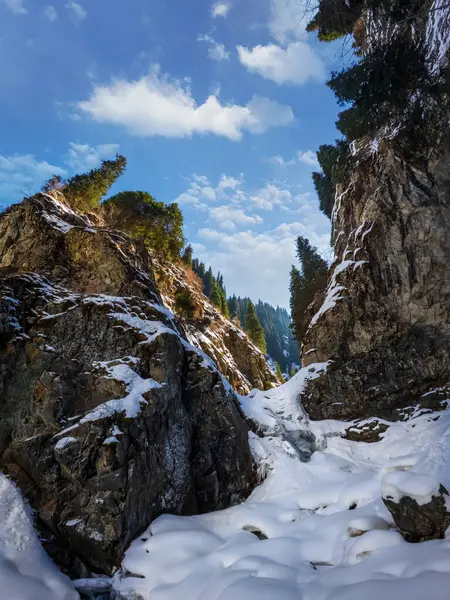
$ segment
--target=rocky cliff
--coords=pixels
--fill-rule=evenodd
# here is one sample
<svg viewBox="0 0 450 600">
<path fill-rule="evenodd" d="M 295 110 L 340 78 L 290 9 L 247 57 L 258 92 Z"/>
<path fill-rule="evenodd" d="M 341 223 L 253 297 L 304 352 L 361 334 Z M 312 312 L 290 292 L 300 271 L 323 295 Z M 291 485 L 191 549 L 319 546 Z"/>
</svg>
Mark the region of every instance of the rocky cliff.
<svg viewBox="0 0 450 600">
<path fill-rule="evenodd" d="M 439 402 L 440 395 L 424 396 L 429 389 L 442 386 L 450 380 L 450 278 L 449 271 L 450 249 L 450 168 L 448 144 L 445 151 L 430 158 L 413 158 L 393 140 L 383 140 L 375 150 L 365 147 L 355 149 L 359 161 L 347 187 L 338 191 L 333 217 L 333 239 L 336 259 L 330 272 L 328 285 L 323 297 L 316 299 L 311 323 L 303 344 L 302 359 L 304 366 L 316 361 L 329 361 L 327 375 L 310 386 L 305 405 L 312 418 L 354 418 L 376 415 L 394 419 L 398 417 L 398 409 L 417 403 Z"/>
<path fill-rule="evenodd" d="M 444 108 L 434 123 L 436 134 L 430 144 L 412 147 L 402 133 L 400 124 L 391 131 L 382 130 L 372 139 L 359 139 L 351 144 L 353 169 L 344 185 L 338 186 L 332 218 L 332 238 L 335 256 L 324 295 L 316 299 L 311 314 L 311 322 L 303 343 L 302 359 L 304 366 L 316 361 L 329 361 L 327 374 L 310 386 L 305 405 L 313 418 L 355 418 L 377 415 L 396 420 L 401 409 L 416 403 L 438 406 L 441 396 L 438 392 L 424 396 L 430 389 L 442 386 L 450 381 L 450 273 L 450 146 L 448 114 Z M 433 2 L 427 11 L 418 10 L 416 22 L 407 21 L 411 38 L 425 39 L 428 50 L 428 68 L 440 73 L 447 86 L 442 98 L 443 108 L 448 91 L 450 50 L 450 10 Z M 384 33 L 374 31 L 372 44 Z"/>
<path fill-rule="evenodd" d="M 40 194 L 8 209 L 0 218 L 0 410 L 0 469 L 17 481 L 34 509 L 49 552 L 61 567 L 79 576 L 91 571 L 110 573 L 119 562 L 125 548 L 161 512 L 190 514 L 227 506 L 247 496 L 255 480 L 248 442 L 248 430 L 231 388 L 210 357 L 189 342 L 188 338 L 211 351 L 208 340 L 215 339 L 214 356 L 224 353 L 230 379 L 244 391 L 249 387 L 247 378 L 259 384 L 259 372 L 248 357 L 242 361 L 242 374 L 211 326 L 218 320 L 221 333 L 226 332 L 229 346 L 240 347 L 266 373 L 263 357 L 232 324 L 228 324 L 206 304 L 207 323 L 201 333 L 190 324 L 187 337 L 184 327 L 163 302 L 147 251 L 122 233 L 94 226 L 88 218 L 72 212 L 59 196 Z M 158 264 L 158 280 L 164 282 L 164 268 L 173 280 L 181 275 L 179 268 Z"/>
<path fill-rule="evenodd" d="M 165 304 L 174 311 L 175 301 L 178 294 L 188 292 L 196 307 L 196 316 L 190 319 L 182 318 L 182 324 L 191 343 L 200 348 L 207 354 L 214 359 L 220 371 L 240 394 L 246 394 L 253 388 L 267 390 L 281 383 L 269 367 L 266 357 L 250 340 L 240 327 L 224 317 L 202 292 L 202 286 L 190 269 L 153 257 L 152 263 L 157 283 Z"/>
</svg>

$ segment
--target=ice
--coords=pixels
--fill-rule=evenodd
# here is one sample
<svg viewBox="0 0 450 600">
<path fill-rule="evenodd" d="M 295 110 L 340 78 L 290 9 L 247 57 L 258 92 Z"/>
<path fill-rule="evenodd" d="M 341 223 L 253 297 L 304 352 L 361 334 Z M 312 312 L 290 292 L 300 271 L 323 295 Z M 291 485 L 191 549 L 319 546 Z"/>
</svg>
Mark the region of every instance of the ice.
<svg viewBox="0 0 450 600">
<path fill-rule="evenodd" d="M 244 503 L 219 512 L 187 517 L 164 515 L 155 520 L 145 532 L 133 542 L 124 559 L 123 566 L 129 576 L 119 574 L 113 582 L 123 598 L 133 599 L 139 593 L 144 600 L 257 600 L 265 599 L 312 600 L 386 600 L 439 598 L 450 585 L 450 540 L 435 540 L 418 544 L 408 544 L 396 530 L 382 497 L 387 481 L 422 498 L 435 491 L 438 484 L 450 484 L 450 412 L 415 414 L 408 421 L 391 423 L 379 442 L 371 444 L 344 439 L 340 436 L 350 424 L 337 421 L 310 422 L 298 399 L 309 378 L 319 376 L 328 366 L 320 363 L 303 369 L 287 383 L 268 392 L 254 390 L 246 397 L 239 397 L 242 408 L 260 433 L 250 433 L 250 445 L 259 465 L 259 473 L 267 476 Z M 295 450 L 300 438 L 304 434 L 316 449 L 308 461 Z"/>
<path fill-rule="evenodd" d="M 30 512 L 27 508 L 18 489 L 0 472 L 0 597 L 5 600 L 75 600 L 79 597 L 68 577 L 64 575 L 54 566 L 41 546 L 30 516 Z"/>
</svg>

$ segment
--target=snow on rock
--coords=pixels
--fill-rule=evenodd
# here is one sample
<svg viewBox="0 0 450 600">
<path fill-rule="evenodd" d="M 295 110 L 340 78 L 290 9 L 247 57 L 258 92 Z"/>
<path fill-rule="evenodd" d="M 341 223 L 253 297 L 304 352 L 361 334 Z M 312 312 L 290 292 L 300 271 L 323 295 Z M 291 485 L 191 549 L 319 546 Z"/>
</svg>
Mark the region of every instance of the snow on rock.
<svg viewBox="0 0 450 600">
<path fill-rule="evenodd" d="M 430 503 L 433 497 L 439 495 L 440 481 L 432 476 L 428 475 L 413 473 L 406 471 L 395 471 L 385 476 L 382 482 L 382 497 L 392 501 L 398 503 L 402 497 L 407 496 L 416 501 L 419 506 Z"/>
<path fill-rule="evenodd" d="M 310 323 L 309 328 L 316 324 L 320 317 L 335 306 L 338 301 L 342 299 L 341 292 L 347 288 L 337 282 L 337 277 L 343 272 L 351 266 L 355 269 L 368 262 L 366 261 L 345 260 L 345 259 L 335 267 L 329 284 L 327 288 L 326 296 L 322 305 L 317 312 L 312 318 Z"/>
<path fill-rule="evenodd" d="M 253 391 L 248 397 L 240 397 L 241 406 L 250 419 L 261 424 L 261 436 L 251 433 L 250 441 L 268 476 L 243 504 L 219 512 L 187 517 L 162 515 L 133 543 L 124 558 L 122 574 L 115 576 L 114 586 L 120 597 L 129 600 L 140 597 L 144 600 L 273 600 L 380 600 L 439 598 L 450 585 L 450 540 L 436 540 L 410 545 L 393 527 L 392 518 L 383 501 L 385 481 L 391 478 L 399 486 L 398 475 L 406 474 L 417 483 L 407 488 L 420 496 L 432 493 L 438 481 L 448 486 L 450 482 L 450 413 L 415 414 L 409 421 L 390 423 L 380 442 L 370 444 L 351 441 L 340 436 L 349 425 L 338 421 L 308 422 L 298 398 L 306 380 L 327 367 L 323 365 L 314 365 L 314 371 L 303 369 L 285 385 L 268 392 Z M 308 462 L 302 462 L 292 449 L 287 434 L 301 428 L 316 437 L 316 449 Z M 429 480 L 422 480 L 421 473 L 428 473 Z"/>
<path fill-rule="evenodd" d="M 19 491 L 10 480 L 0 473 L 0 597 L 5 600 L 75 600 L 79 598 L 78 594 L 73 587 L 71 581 L 56 568 L 40 545 L 38 537 L 34 529 L 30 514 Z"/>
<path fill-rule="evenodd" d="M 105 362 L 99 362 L 97 366 L 106 370 L 107 377 L 121 381 L 125 384 L 127 393 L 125 397 L 118 399 L 112 399 L 96 407 L 81 418 L 77 424 L 71 426 L 56 434 L 57 437 L 78 427 L 78 425 L 106 418 L 120 413 L 124 413 L 125 417 L 131 419 L 137 417 L 143 404 L 147 404 L 143 394 L 156 388 L 160 388 L 161 384 L 150 378 L 146 379 L 142 378 L 126 364 L 122 363 L 111 365 Z M 114 437 L 115 442 L 111 442 L 112 437 L 107 439 L 111 440 L 103 443 L 116 443 L 118 440 Z"/>
</svg>

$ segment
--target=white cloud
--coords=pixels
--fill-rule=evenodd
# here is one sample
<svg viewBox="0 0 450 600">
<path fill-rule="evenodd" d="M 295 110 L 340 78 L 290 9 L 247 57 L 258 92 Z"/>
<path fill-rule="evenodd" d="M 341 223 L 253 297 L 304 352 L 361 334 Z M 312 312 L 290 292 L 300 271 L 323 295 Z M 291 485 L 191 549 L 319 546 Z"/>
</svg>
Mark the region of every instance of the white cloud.
<svg viewBox="0 0 450 600">
<path fill-rule="evenodd" d="M 52 5 L 46 5 L 43 12 L 45 18 L 52 22 L 56 21 L 58 18 L 58 14 L 54 6 Z"/>
<path fill-rule="evenodd" d="M 30 195 L 37 192 L 45 181 L 54 175 L 59 175 L 64 176 L 68 173 L 65 169 L 51 164 L 45 161 L 39 161 L 31 154 L 22 155 L 0 156 L 0 198 L 7 204 L 13 203 L 20 200 L 26 195 Z"/>
<path fill-rule="evenodd" d="M 282 156 L 277 155 L 272 157 L 270 157 L 269 161 L 281 167 L 290 167 L 295 165 L 299 163 L 299 162 L 315 168 L 321 168 L 317 159 L 316 153 L 310 150 L 306 151 L 297 151 L 295 157 L 289 160 L 285 160 Z"/>
<path fill-rule="evenodd" d="M 87 12 L 85 8 L 80 4 L 74 1 L 66 3 L 65 7 L 70 11 L 72 19 L 77 23 L 79 23 L 87 18 Z"/>
<path fill-rule="evenodd" d="M 14 14 L 27 14 L 28 12 L 24 6 L 23 1 L 24 0 L 0 0 L 0 4 L 2 4 L 9 10 Z"/>
<path fill-rule="evenodd" d="M 289 83 L 301 85 L 312 79 L 321 80 L 325 79 L 325 69 L 322 61 L 307 43 L 299 41 L 290 43 L 285 49 L 273 44 L 269 44 L 265 46 L 259 45 L 250 49 L 242 46 L 237 47 L 240 62 L 249 70 L 258 74 L 279 84 Z"/>
<path fill-rule="evenodd" d="M 263 210 L 268 210 L 272 211 L 274 207 L 285 207 L 292 202 L 292 194 L 288 189 L 283 189 L 272 183 L 268 183 L 265 187 L 260 189 L 254 194 L 250 198 L 253 204 L 257 207 Z"/>
<path fill-rule="evenodd" d="M 297 153 L 297 157 L 299 161 L 316 168 L 319 168 L 319 163 L 317 159 L 316 153 L 310 150 L 306 151 L 303 151 L 305 152 L 300 151 Z"/>
<path fill-rule="evenodd" d="M 228 205 L 223 205 L 221 206 L 210 208 L 209 215 L 210 219 L 218 224 L 221 229 L 229 229 L 233 230 L 236 229 L 236 225 L 244 225 L 248 226 L 252 225 L 263 224 L 263 219 L 257 215 L 248 215 L 241 209 Z"/>
<path fill-rule="evenodd" d="M 228 15 L 229 11 L 231 8 L 231 4 L 226 2 L 220 1 L 220 0 L 213 5 L 211 13 L 213 18 L 221 17 L 225 19 Z"/>
<path fill-rule="evenodd" d="M 319 210 L 316 197 L 309 192 L 295 193 L 296 187 L 277 181 L 267 182 L 261 189 L 247 190 L 242 175 L 235 177 L 222 174 L 216 185 L 204 176 L 196 174 L 190 176 L 189 189 L 176 200 L 182 204 L 189 204 L 193 209 L 205 211 L 207 226 L 200 229 L 191 241 L 194 249 L 195 256 L 223 273 L 229 292 L 245 296 L 251 295 L 255 300 L 261 298 L 272 303 L 288 306 L 289 267 L 295 262 L 295 239 L 299 234 L 306 237 L 325 254 L 329 255 L 330 221 Z M 278 210 L 269 220 L 273 223 L 282 211 L 289 211 L 295 221 L 272 226 L 261 232 L 264 225 L 263 218 L 259 213 L 268 210 Z M 214 197 L 220 204 L 205 200 L 203 193 L 205 189 L 214 191 Z"/>
<path fill-rule="evenodd" d="M 300 39 L 306 35 L 306 26 L 313 16 L 315 11 L 307 11 L 307 2 L 300 0 L 271 0 L 269 28 L 271 34 L 279 43 L 284 44 L 290 41 Z"/>
<path fill-rule="evenodd" d="M 200 35 L 197 37 L 197 41 L 202 42 L 206 42 L 209 44 L 208 51 L 208 57 L 212 60 L 218 61 L 229 60 L 231 54 L 225 50 L 225 45 L 221 44 L 214 40 L 211 36 L 207 35 Z"/>
<path fill-rule="evenodd" d="M 79 144 L 71 142 L 65 163 L 76 173 L 80 173 L 88 171 L 96 167 L 100 164 L 101 160 L 111 158 L 119 151 L 119 144 L 102 144 L 94 146 L 90 146 L 89 144 Z"/>
<path fill-rule="evenodd" d="M 232 232 L 227 233 L 208 228 L 201 229 L 198 234 L 200 243 L 195 243 L 195 255 L 223 274 L 228 291 L 243 296 L 251 296 L 253 300 L 262 299 L 272 304 L 288 307 L 289 301 L 289 274 L 291 264 L 296 263 L 295 250 L 295 240 L 298 235 L 304 235 L 324 253 L 329 253 L 329 224 L 322 229 L 313 225 L 308 225 L 298 222 L 283 224 L 262 234 L 250 231 Z"/>
<path fill-rule="evenodd" d="M 296 159 L 287 160 L 287 161 L 281 156 L 280 155 L 276 155 L 276 156 L 271 157 L 270 156 L 269 161 L 279 166 L 284 167 L 292 166 L 296 164 Z"/>
<path fill-rule="evenodd" d="M 237 105 L 223 105 L 216 96 L 211 95 L 201 104 L 197 104 L 187 84 L 160 73 L 159 67 L 154 67 L 149 74 L 136 81 L 117 80 L 108 86 L 99 86 L 95 87 L 90 98 L 78 104 L 79 109 L 97 121 L 113 123 L 124 126 L 133 134 L 143 136 L 185 137 L 195 134 L 212 134 L 225 137 L 232 140 L 239 140 L 245 131 L 256 133 L 263 133 L 272 127 L 289 125 L 294 119 L 292 109 L 288 106 L 255 95 L 245 106 Z"/>
</svg>

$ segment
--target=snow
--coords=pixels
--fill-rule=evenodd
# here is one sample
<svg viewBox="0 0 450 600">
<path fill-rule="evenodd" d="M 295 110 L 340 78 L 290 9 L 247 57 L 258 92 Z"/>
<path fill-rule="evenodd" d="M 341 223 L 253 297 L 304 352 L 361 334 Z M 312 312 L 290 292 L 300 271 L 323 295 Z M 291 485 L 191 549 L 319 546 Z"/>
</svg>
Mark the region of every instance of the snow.
<svg viewBox="0 0 450 600">
<path fill-rule="evenodd" d="M 99 405 L 85 415 L 75 424 L 58 433 L 53 437 L 58 437 L 75 429 L 80 425 L 85 423 L 107 418 L 118 414 L 123 413 L 126 418 L 132 419 L 138 416 L 142 408 L 147 402 L 143 396 L 143 394 L 157 388 L 161 388 L 161 384 L 150 378 L 146 379 L 141 378 L 129 365 L 124 363 L 114 364 L 106 362 L 99 362 L 94 365 L 101 370 L 107 371 L 105 377 L 121 381 L 125 384 L 127 394 L 124 398 L 113 399 Z"/>
<path fill-rule="evenodd" d="M 70 580 L 57 569 L 50 560 L 40 544 L 31 519 L 29 510 L 26 506 L 18 489 L 0 472 L 0 576 L 1 588 L 0 597 L 5 600 L 75 600 L 79 598 Z"/>
<path fill-rule="evenodd" d="M 435 489 L 438 482 L 448 487 L 450 480 L 450 413 L 417 413 L 407 421 L 391 423 L 379 442 L 371 444 L 344 439 L 340 435 L 350 424 L 337 421 L 310 422 L 299 402 L 299 395 L 309 378 L 319 376 L 327 364 L 317 364 L 303 369 L 284 385 L 268 392 L 253 390 L 249 396 L 240 398 L 242 408 L 265 436 L 250 434 L 251 447 L 266 478 L 243 504 L 218 512 L 186 517 L 162 515 L 143 534 L 132 543 L 123 560 L 124 575 L 114 577 L 114 587 L 125 599 L 140 594 L 144 600 L 281 600 L 387 600 L 437 598 L 450 586 L 450 540 L 438 540 L 409 545 L 394 528 L 391 516 L 381 499 L 387 482 L 424 498 Z M 315 436 L 315 451 L 308 462 L 296 451 L 299 432 Z"/>
<path fill-rule="evenodd" d="M 423 474 L 412 473 L 403 471 L 395 471 L 386 475 L 382 482 L 382 496 L 397 503 L 404 496 L 410 497 L 420 505 L 428 504 L 434 496 L 438 496 L 439 492 L 440 484 L 439 480 L 432 476 Z"/>
<path fill-rule="evenodd" d="M 323 304 L 312 318 L 310 323 L 309 328 L 316 324 L 320 317 L 328 311 L 334 308 L 337 302 L 342 299 L 341 292 L 347 288 L 337 282 L 337 277 L 351 266 L 353 266 L 353 270 L 355 270 L 363 264 L 367 263 L 367 261 L 359 261 L 343 259 L 335 268 L 332 275 L 330 283 L 328 285 L 326 295 Z M 347 253 L 347 250 L 344 255 Z"/>
<path fill-rule="evenodd" d="M 58 451 L 62 450 L 67 446 L 77 441 L 76 438 L 72 437 L 64 437 L 60 439 L 59 439 L 55 446 L 55 450 L 59 450 Z"/>
</svg>

